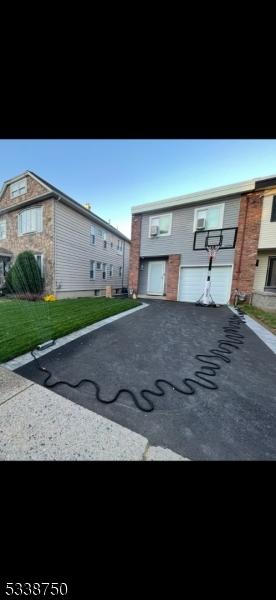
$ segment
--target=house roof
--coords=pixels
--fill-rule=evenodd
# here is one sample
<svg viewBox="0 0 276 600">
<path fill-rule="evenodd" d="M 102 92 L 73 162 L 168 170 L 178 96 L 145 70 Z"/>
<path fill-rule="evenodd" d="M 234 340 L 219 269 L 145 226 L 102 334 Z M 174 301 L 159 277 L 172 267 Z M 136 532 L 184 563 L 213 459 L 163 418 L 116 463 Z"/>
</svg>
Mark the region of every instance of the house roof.
<svg viewBox="0 0 276 600">
<path fill-rule="evenodd" d="M 101 225 L 118 237 L 130 242 L 129 238 L 123 234 L 117 229 L 111 225 L 103 219 L 91 211 L 87 209 L 82 205 L 78 202 L 50 183 L 32 171 L 28 170 L 23 173 L 15 177 L 4 182 L 0 194 L 0 198 L 1 198 L 6 188 L 10 183 L 18 180 L 22 178 L 27 175 L 30 175 L 45 187 L 46 187 L 47 192 L 52 192 L 63 202 L 87 217 Z M 40 199 L 36 196 L 36 200 Z"/>
<path fill-rule="evenodd" d="M 135 214 L 147 212 L 152 212 L 157 210 L 181 206 L 188 204 L 198 203 L 203 201 L 240 194 L 251 191 L 265 189 L 271 187 L 276 187 L 276 175 L 266 176 L 268 177 L 257 178 L 237 183 L 222 186 L 184 195 L 138 205 L 131 207 L 132 214 Z"/>
</svg>

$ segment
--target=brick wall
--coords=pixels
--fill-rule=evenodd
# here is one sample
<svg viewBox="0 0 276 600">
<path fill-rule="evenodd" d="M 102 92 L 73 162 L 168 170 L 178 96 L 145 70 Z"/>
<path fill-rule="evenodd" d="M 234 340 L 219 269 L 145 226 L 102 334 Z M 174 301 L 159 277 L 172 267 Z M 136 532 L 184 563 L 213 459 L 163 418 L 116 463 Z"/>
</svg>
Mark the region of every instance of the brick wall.
<svg viewBox="0 0 276 600">
<path fill-rule="evenodd" d="M 174 255 L 170 255 L 168 261 L 167 266 L 166 289 L 166 296 L 168 300 L 177 300 L 178 284 L 179 273 L 180 259 L 180 254 L 176 254 Z"/>
<path fill-rule="evenodd" d="M 133 215 L 132 218 L 131 241 L 130 253 L 129 270 L 129 289 L 133 289 L 134 293 L 138 294 L 139 273 L 140 255 L 141 229 L 142 215 Z"/>
<path fill-rule="evenodd" d="M 10 197 L 10 183 L 7 187 L 0 201 L 0 210 L 8 207 L 17 205 L 28 200 L 33 197 L 39 196 L 48 192 L 49 191 L 29 175 L 28 175 L 22 177 L 22 179 L 26 178 L 27 182 L 27 193 L 17 197 L 13 198 Z"/>
<path fill-rule="evenodd" d="M 263 193 L 250 193 L 241 197 L 237 239 L 235 251 L 234 267 L 231 296 L 231 301 L 234 301 L 234 292 L 236 288 L 248 295 L 252 294 L 255 274 L 259 235 L 260 231 L 262 210 Z"/>
</svg>

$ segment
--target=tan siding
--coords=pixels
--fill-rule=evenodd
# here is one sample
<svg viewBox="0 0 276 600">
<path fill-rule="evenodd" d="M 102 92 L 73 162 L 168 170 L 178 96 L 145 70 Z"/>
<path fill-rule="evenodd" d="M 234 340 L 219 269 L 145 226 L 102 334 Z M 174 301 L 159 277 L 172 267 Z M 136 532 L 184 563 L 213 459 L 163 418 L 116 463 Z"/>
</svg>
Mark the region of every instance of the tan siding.
<svg viewBox="0 0 276 600">
<path fill-rule="evenodd" d="M 261 225 L 259 241 L 259 249 L 268 248 L 276 248 L 276 222 L 270 222 L 271 216 L 273 195 L 276 195 L 276 189 L 273 194 L 273 192 L 268 195 L 265 195 L 263 201 L 263 205 Z"/>
<path fill-rule="evenodd" d="M 254 283 L 253 288 L 254 291 L 264 291 L 268 262 L 268 258 L 269 254 L 263 254 L 259 253 L 257 257 L 259 261 L 259 263 L 258 267 L 256 267 Z"/>
<path fill-rule="evenodd" d="M 127 286 L 128 276 L 129 252 L 129 242 L 123 241 L 125 248 L 125 256 L 124 279 L 122 286 L 122 277 L 118 277 L 119 266 L 123 266 L 123 255 L 117 253 L 117 243 L 118 237 L 101 227 L 106 232 L 108 244 L 106 250 L 104 247 L 103 239 L 96 235 L 96 241 L 95 245 L 90 245 L 90 229 L 93 222 L 60 202 L 56 202 L 56 216 L 55 223 L 56 245 L 56 278 L 57 292 L 74 291 L 86 291 L 104 288 L 108 285 L 112 285 L 112 288 L 121 288 Z M 108 273 L 106 279 L 102 279 L 102 271 L 96 271 L 96 275 L 95 280 L 90 280 L 90 260 L 106 263 L 108 267 L 112 263 L 114 274 L 111 279 Z M 113 248 L 110 247 L 110 238 L 113 237 Z M 96 228 L 101 226 L 95 224 Z"/>
</svg>

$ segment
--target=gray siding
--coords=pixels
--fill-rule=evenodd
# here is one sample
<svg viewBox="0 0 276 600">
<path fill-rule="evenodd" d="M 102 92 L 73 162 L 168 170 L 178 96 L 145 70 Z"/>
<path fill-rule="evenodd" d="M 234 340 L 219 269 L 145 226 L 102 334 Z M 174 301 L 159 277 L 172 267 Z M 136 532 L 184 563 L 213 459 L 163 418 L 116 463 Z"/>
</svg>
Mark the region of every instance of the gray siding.
<svg viewBox="0 0 276 600">
<path fill-rule="evenodd" d="M 123 265 L 123 254 L 118 254 L 117 247 L 117 241 L 120 236 L 113 235 L 108 231 L 101 227 L 107 234 L 107 247 L 105 250 L 103 239 L 96 235 L 95 245 L 91 245 L 90 240 L 90 230 L 93 222 L 89 219 L 73 210 L 60 202 L 55 202 L 55 260 L 56 290 L 61 293 L 65 292 L 92 291 L 96 289 L 104 289 L 107 285 L 111 285 L 113 289 L 127 287 L 128 283 L 129 251 L 130 244 L 123 239 L 123 243 L 125 248 L 123 280 L 119 275 L 119 267 Z M 103 280 L 102 271 L 95 271 L 95 280 L 90 280 L 90 260 L 106 263 L 108 267 L 112 264 L 114 273 L 112 279 L 107 272 L 107 278 Z M 113 237 L 113 248 L 110 247 L 110 241 Z M 95 224 L 96 228 L 101 226 Z"/>
<path fill-rule="evenodd" d="M 210 200 L 196 205 L 168 210 L 160 210 L 150 213 L 146 213 L 142 216 L 141 239 L 141 246 L 140 253 L 141 257 L 149 257 L 176 254 L 181 254 L 181 265 L 206 265 L 207 255 L 206 251 L 194 251 L 193 246 L 194 234 L 193 230 L 194 216 L 194 211 L 199 208 L 223 203 L 225 205 L 224 210 L 223 227 L 234 227 L 238 226 L 238 222 L 240 202 L 240 196 L 236 196 L 231 198 L 218 199 L 215 201 Z M 172 214 L 172 226 L 171 235 L 158 238 L 149 238 L 149 219 L 152 214 L 162 214 L 167 212 Z M 234 250 L 220 250 L 215 260 L 215 264 L 232 264 L 234 259 Z"/>
</svg>

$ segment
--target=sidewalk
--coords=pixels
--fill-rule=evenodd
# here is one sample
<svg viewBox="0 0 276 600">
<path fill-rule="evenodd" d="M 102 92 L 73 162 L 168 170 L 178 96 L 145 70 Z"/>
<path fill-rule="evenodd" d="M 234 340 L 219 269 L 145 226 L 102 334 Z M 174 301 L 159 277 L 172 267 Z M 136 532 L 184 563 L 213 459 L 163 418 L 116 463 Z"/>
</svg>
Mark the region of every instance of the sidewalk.
<svg viewBox="0 0 276 600">
<path fill-rule="evenodd" d="M 150 446 L 146 438 L 71 401 L 5 368 L 0 366 L 0 460 L 43 460 L 129 461 L 174 461 L 189 460 L 167 449 L 159 447 Z"/>
</svg>

